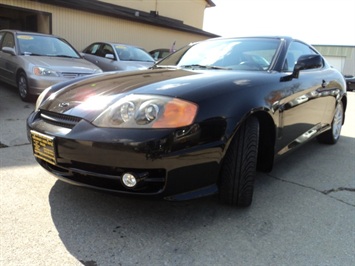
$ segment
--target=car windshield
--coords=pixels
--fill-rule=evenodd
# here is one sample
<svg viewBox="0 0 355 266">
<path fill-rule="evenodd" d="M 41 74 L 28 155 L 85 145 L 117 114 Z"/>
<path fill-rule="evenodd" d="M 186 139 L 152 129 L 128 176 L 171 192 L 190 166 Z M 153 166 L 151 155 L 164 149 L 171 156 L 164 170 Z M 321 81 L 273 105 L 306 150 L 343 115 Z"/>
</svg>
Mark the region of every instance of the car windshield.
<svg viewBox="0 0 355 266">
<path fill-rule="evenodd" d="M 56 37 L 24 34 L 22 35 L 18 35 L 17 38 L 19 45 L 20 54 L 25 55 L 42 56 L 65 57 L 76 58 L 80 58 L 80 55 L 64 40 Z"/>
<path fill-rule="evenodd" d="M 121 61 L 135 61 L 150 62 L 154 62 L 154 59 L 145 51 L 140 48 L 131 46 L 121 45 L 115 45 L 115 49 Z"/>
<path fill-rule="evenodd" d="M 175 66 L 180 68 L 203 69 L 217 69 L 240 70 L 249 70 L 264 71 L 268 70 L 271 64 L 280 44 L 280 41 L 276 39 L 251 38 L 247 39 L 224 39 L 214 40 L 193 44 L 181 49 L 159 62 L 158 67 L 168 67 Z"/>
</svg>

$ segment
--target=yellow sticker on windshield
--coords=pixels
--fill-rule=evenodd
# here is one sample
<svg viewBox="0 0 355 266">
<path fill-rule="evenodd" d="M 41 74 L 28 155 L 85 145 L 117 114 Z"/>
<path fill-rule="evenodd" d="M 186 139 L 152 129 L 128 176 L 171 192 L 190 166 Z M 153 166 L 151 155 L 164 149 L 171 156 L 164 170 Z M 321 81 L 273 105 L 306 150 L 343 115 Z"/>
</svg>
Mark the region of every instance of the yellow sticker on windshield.
<svg viewBox="0 0 355 266">
<path fill-rule="evenodd" d="M 118 45 L 114 47 L 117 49 L 127 49 L 127 47 L 126 46 Z"/>
<path fill-rule="evenodd" d="M 29 40 L 33 40 L 33 36 L 25 35 L 18 35 L 17 38 L 20 39 Z"/>
</svg>

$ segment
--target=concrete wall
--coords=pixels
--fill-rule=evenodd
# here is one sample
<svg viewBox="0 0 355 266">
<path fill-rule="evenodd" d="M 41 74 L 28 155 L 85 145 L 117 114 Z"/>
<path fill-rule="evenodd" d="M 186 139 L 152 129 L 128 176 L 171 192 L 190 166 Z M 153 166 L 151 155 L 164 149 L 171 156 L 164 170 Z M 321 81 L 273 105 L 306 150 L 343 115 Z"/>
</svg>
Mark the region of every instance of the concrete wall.
<svg viewBox="0 0 355 266">
<path fill-rule="evenodd" d="M 355 76 L 355 46 L 344 46 L 322 45 L 314 45 L 314 46 L 327 60 L 332 66 L 339 70 L 342 74 L 347 75 L 351 75 Z"/>
</svg>

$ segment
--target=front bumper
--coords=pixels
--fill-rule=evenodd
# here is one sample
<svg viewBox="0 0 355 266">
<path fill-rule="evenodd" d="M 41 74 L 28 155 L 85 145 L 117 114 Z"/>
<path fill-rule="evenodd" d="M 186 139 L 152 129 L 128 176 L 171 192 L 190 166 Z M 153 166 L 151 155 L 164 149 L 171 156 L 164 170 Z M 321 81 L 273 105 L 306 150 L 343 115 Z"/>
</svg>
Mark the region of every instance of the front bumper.
<svg viewBox="0 0 355 266">
<path fill-rule="evenodd" d="M 192 129 L 183 131 L 189 133 L 183 136 L 175 130 L 145 130 L 97 128 L 90 123 L 82 119 L 75 121 L 74 127 L 47 120 L 37 112 L 30 115 L 27 121 L 28 136 L 32 144 L 31 131 L 53 138 L 55 157 L 55 163 L 37 155 L 36 159 L 41 166 L 61 180 L 77 185 L 117 193 L 161 197 L 172 199 L 187 199 L 217 192 L 217 183 L 224 144 L 219 138 L 209 141 L 201 142 L 200 126 L 194 125 Z M 128 188 L 122 184 L 121 180 L 123 173 L 132 173 L 142 178 L 136 187 Z"/>
</svg>

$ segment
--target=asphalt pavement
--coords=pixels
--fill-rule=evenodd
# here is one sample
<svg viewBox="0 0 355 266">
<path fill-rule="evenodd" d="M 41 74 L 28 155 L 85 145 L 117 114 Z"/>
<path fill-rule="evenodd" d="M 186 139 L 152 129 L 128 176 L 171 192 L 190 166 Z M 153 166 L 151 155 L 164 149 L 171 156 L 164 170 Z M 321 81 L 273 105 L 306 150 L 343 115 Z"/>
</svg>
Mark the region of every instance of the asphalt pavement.
<svg viewBox="0 0 355 266">
<path fill-rule="evenodd" d="M 312 141 L 277 163 L 271 173 L 257 175 L 253 205 L 246 209 L 236 209 L 220 204 L 215 196 L 184 202 L 172 202 L 120 197 L 69 185 L 58 180 L 49 174 L 36 163 L 32 155 L 32 149 L 27 138 L 25 121 L 35 104 L 21 102 L 14 88 L 0 83 L 0 208 L 1 213 L 0 238 L 0 265 L 78 265 L 95 266 L 118 265 L 255 265 L 328 265 L 351 266 L 355 264 L 355 92 L 348 92 L 349 103 L 341 138 L 336 145 L 328 146 Z"/>
</svg>

